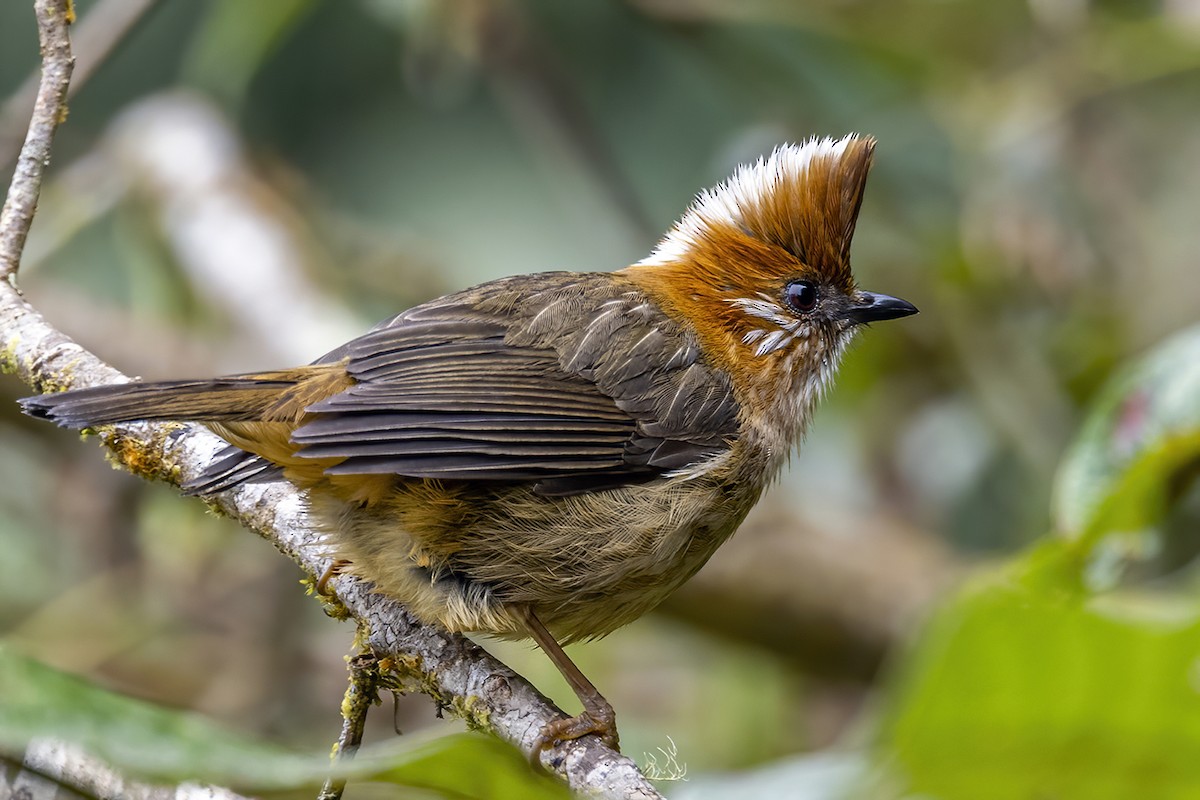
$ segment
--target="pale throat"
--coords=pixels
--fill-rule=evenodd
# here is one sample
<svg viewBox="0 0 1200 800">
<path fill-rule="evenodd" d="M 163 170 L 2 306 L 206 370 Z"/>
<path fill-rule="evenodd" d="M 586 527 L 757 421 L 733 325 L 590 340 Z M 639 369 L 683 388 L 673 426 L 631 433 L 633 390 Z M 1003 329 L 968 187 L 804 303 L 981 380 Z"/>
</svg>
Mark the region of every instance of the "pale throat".
<svg viewBox="0 0 1200 800">
<path fill-rule="evenodd" d="M 759 411 L 755 424 L 770 439 L 773 451 L 777 450 L 780 463 L 803 436 L 817 405 L 831 385 L 846 348 L 855 335 L 855 327 L 832 330 L 805 323 L 775 307 L 781 313 L 768 321 L 766 300 L 762 306 L 744 306 L 764 313 L 748 315 L 745 329 L 740 334 L 743 362 L 757 368 L 757 379 L 748 383 L 749 402 Z"/>
</svg>

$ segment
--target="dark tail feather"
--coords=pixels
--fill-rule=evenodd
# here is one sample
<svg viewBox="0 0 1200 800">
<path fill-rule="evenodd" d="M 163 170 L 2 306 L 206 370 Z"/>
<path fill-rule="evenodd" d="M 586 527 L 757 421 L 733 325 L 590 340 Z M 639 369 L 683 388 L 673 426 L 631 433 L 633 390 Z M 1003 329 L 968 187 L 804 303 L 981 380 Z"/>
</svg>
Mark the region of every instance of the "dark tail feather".
<svg viewBox="0 0 1200 800">
<path fill-rule="evenodd" d="M 212 463 L 205 468 L 202 474 L 187 482 L 182 487 L 184 494 L 191 495 L 205 495 L 214 494 L 247 483 L 263 483 L 283 480 L 283 469 L 256 455 L 230 445 L 216 455 Z"/>
<path fill-rule="evenodd" d="M 139 420 L 154 421 L 170 420 L 209 422 L 229 422 L 259 419 L 279 398 L 281 392 L 295 385 L 295 380 L 274 379 L 268 376 L 238 376 L 206 380 L 172 381 L 110 385 L 26 398 L 19 401 L 24 412 L 32 416 L 49 420 L 62 427 L 77 429 Z"/>
</svg>

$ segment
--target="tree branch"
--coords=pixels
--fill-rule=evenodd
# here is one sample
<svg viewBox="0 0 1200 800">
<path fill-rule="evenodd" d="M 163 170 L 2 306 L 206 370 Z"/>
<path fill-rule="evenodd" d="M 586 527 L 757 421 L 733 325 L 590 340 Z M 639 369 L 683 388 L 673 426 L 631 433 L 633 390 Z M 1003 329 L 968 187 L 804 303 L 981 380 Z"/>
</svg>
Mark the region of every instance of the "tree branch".
<svg viewBox="0 0 1200 800">
<path fill-rule="evenodd" d="M 378 703 L 380 678 L 380 668 L 378 660 L 372 652 L 359 653 L 351 658 L 348 665 L 349 681 L 341 706 L 343 720 L 342 731 L 335 744 L 331 761 L 335 768 L 350 763 L 361 746 L 367 716 L 371 706 Z M 341 800 L 347 781 L 343 775 L 334 774 L 327 779 L 316 800 Z"/>
<path fill-rule="evenodd" d="M 72 14 L 69 0 L 37 0 L 36 7 L 44 63 L 37 103 L 0 220 L 0 288 L 0 367 L 40 390 L 85 386 L 123 381 L 125 377 L 53 327 L 19 295 L 15 279 L 24 243 L 31 225 L 55 129 L 65 116 L 65 100 L 73 61 L 67 29 Z M 524 680 L 465 638 L 417 622 L 397 603 L 372 592 L 370 587 L 347 575 L 333 581 L 348 613 L 365 625 L 367 643 L 380 659 L 390 661 L 403 687 L 428 693 L 443 707 L 466 719 L 471 726 L 492 732 L 530 754 L 543 726 L 562 713 Z M 211 504 L 269 540 L 309 574 L 321 574 L 330 562 L 317 532 L 307 524 L 302 494 L 288 484 L 246 487 L 211 499 Z M 214 435 L 195 425 L 142 423 L 105 428 L 99 436 L 126 468 L 144 477 L 174 483 L 199 473 L 222 444 Z M 565 779 L 573 789 L 587 794 L 618 798 L 661 798 L 631 760 L 604 747 L 592 736 L 543 752 L 542 763 Z"/>
<path fill-rule="evenodd" d="M 174 786 L 158 786 L 132 780 L 115 771 L 109 765 L 68 743 L 50 739 L 37 739 L 29 743 L 13 780 L 7 784 L 0 769 L 0 800 L 59 800 L 63 797 L 104 798 L 124 798 L 128 800 L 247 800 L 242 796 L 222 787 L 185 783 Z M 1 768 L 5 759 L 0 757 Z M 69 789 L 65 794 L 60 788 Z"/>
<path fill-rule="evenodd" d="M 49 159 L 54 134 L 66 111 L 65 101 L 74 64 L 68 30 L 74 14 L 70 0 L 38 0 L 35 4 L 43 66 L 34 110 L 0 217 L 0 278 L 12 283 L 36 208 L 44 171 Z"/>
</svg>

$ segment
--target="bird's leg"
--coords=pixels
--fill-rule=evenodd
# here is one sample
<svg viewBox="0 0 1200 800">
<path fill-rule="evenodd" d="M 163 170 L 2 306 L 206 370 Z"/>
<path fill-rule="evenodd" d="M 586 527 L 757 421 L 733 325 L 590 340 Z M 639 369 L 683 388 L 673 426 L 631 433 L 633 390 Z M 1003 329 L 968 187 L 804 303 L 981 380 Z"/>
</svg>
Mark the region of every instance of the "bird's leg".
<svg viewBox="0 0 1200 800">
<path fill-rule="evenodd" d="M 604 743 L 613 749 L 619 751 L 619 741 L 614 710 L 596 688 L 570 659 L 554 637 L 530 609 L 526 608 L 522 614 L 528 632 L 559 670 L 578 697 L 584 708 L 580 715 L 548 723 L 543 729 L 535 746 L 534 757 L 559 742 L 573 740 L 592 733 L 598 734 Z"/>
</svg>

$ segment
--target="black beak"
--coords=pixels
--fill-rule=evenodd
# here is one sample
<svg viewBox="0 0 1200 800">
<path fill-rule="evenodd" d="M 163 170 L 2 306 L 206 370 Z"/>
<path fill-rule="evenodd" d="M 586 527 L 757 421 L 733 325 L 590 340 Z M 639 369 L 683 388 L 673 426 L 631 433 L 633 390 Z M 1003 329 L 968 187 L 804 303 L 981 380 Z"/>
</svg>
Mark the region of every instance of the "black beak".
<svg viewBox="0 0 1200 800">
<path fill-rule="evenodd" d="M 860 324 L 894 319 L 908 316 L 918 313 L 918 309 L 907 301 L 887 295 L 868 292 L 859 292 L 854 298 L 854 302 L 846 311 L 846 318 L 856 324 Z"/>
</svg>

